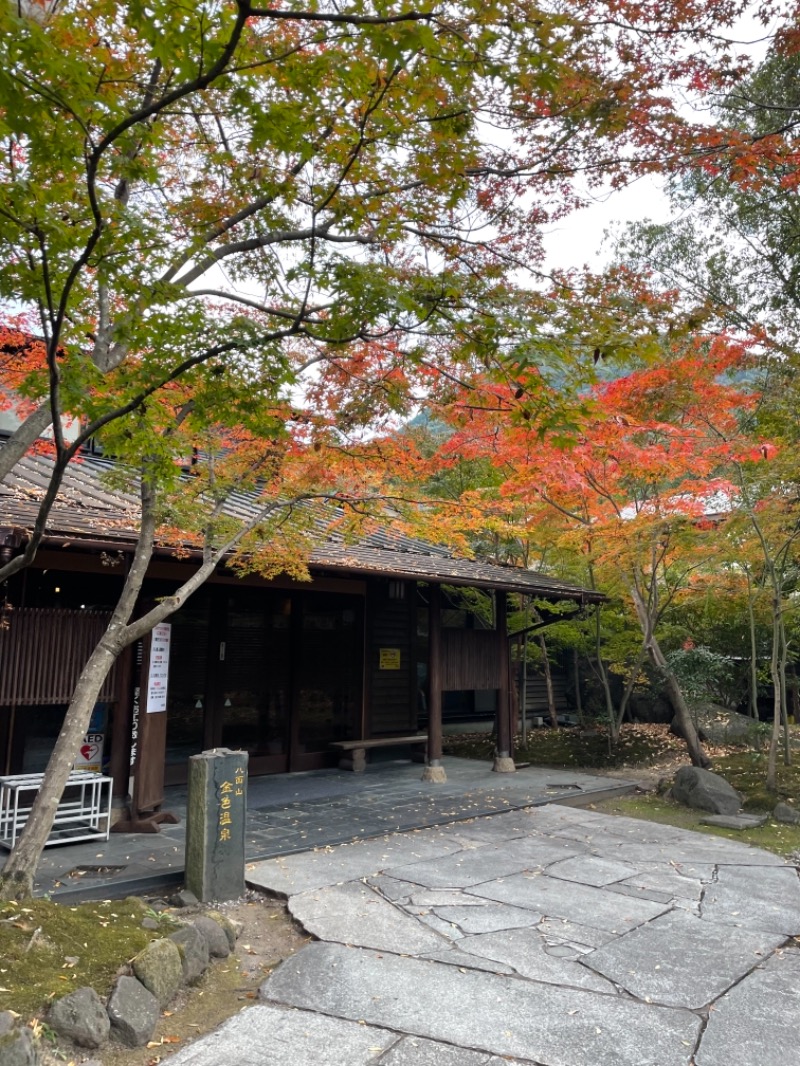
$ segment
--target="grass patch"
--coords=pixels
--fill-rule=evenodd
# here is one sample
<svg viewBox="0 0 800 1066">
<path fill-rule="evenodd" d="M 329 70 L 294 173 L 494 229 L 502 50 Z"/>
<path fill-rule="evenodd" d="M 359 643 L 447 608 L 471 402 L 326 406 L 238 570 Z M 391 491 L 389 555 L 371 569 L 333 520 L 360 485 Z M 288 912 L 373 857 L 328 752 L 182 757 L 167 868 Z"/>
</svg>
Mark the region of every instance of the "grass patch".
<svg viewBox="0 0 800 1066">
<path fill-rule="evenodd" d="M 770 819 L 762 827 L 744 830 L 732 830 L 700 824 L 701 818 L 705 816 L 705 812 L 690 809 L 658 796 L 647 794 L 639 794 L 612 798 L 598 803 L 591 808 L 603 813 L 611 813 L 691 830 L 722 837 L 759 847 L 782 856 L 788 856 L 800 851 L 800 826 L 785 825 Z"/>
<path fill-rule="evenodd" d="M 163 928 L 152 931 L 143 929 L 140 924 L 149 910 L 144 902 L 132 897 L 126 900 L 106 901 L 67 906 L 42 898 L 0 904 L 0 1010 L 14 1010 L 27 1019 L 41 1012 L 51 999 L 58 998 L 79 987 L 90 985 L 103 998 L 109 994 L 119 967 L 143 949 L 149 941 L 167 935 L 178 927 L 168 919 L 160 923 Z"/>
<path fill-rule="evenodd" d="M 664 726 L 624 725 L 616 745 L 610 748 L 607 730 L 600 728 L 595 730 L 563 729 L 543 729 L 529 732 L 527 745 L 522 745 L 520 735 L 515 738 L 514 752 L 516 761 L 545 766 L 591 769 L 649 765 L 682 752 L 685 748 L 680 740 L 670 735 Z M 456 756 L 491 761 L 495 746 L 495 739 L 486 733 L 450 735 L 445 738 L 446 753 Z"/>
<path fill-rule="evenodd" d="M 712 769 L 727 779 L 744 797 L 743 805 L 747 810 L 768 812 L 772 810 L 778 800 L 797 802 L 800 810 L 800 757 L 794 752 L 795 764 L 788 767 L 783 765 L 781 752 L 778 756 L 777 775 L 777 793 L 767 792 L 765 785 L 767 766 L 767 755 L 761 752 L 737 750 L 714 758 Z"/>
</svg>

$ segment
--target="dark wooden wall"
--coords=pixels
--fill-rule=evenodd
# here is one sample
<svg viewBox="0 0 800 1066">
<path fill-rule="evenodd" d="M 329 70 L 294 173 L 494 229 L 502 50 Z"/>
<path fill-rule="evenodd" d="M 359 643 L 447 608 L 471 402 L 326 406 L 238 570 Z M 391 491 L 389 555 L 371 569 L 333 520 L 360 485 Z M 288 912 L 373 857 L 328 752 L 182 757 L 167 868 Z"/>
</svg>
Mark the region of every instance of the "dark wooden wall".
<svg viewBox="0 0 800 1066">
<path fill-rule="evenodd" d="M 495 630 L 444 629 L 442 633 L 443 673 L 442 688 L 446 691 L 477 690 L 491 690 L 501 688 L 500 672 L 501 660 L 498 651 L 498 636 Z"/>
<path fill-rule="evenodd" d="M 406 733 L 417 728 L 416 658 L 414 644 L 415 609 L 416 605 L 414 585 L 408 584 L 404 600 L 389 599 L 384 582 L 380 582 L 371 587 L 368 599 L 366 644 L 367 654 L 367 734 L 373 736 L 396 733 Z M 398 650 L 400 654 L 400 669 L 380 669 L 381 648 Z"/>
<path fill-rule="evenodd" d="M 50 608 L 17 608 L 9 613 L 7 627 L 0 629 L 0 706 L 44 705 L 69 703 L 81 672 L 107 626 L 110 615 L 104 612 Z M 104 684 L 99 697 L 101 701 L 114 700 L 117 692 L 117 670 L 115 665 Z"/>
</svg>

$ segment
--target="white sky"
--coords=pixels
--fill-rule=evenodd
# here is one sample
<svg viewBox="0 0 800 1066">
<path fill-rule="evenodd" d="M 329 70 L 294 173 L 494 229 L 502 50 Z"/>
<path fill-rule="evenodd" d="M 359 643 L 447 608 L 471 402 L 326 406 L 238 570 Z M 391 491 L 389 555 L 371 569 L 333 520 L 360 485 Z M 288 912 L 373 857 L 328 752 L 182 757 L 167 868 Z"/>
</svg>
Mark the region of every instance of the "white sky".
<svg viewBox="0 0 800 1066">
<path fill-rule="evenodd" d="M 597 269 L 611 259 L 610 241 L 602 248 L 606 232 L 614 228 L 621 228 L 624 223 L 649 219 L 663 223 L 669 216 L 669 203 L 662 190 L 662 179 L 654 175 L 640 178 L 627 187 L 602 197 L 598 193 L 589 205 L 554 224 L 545 235 L 546 267 L 550 269 L 589 266 Z"/>
</svg>

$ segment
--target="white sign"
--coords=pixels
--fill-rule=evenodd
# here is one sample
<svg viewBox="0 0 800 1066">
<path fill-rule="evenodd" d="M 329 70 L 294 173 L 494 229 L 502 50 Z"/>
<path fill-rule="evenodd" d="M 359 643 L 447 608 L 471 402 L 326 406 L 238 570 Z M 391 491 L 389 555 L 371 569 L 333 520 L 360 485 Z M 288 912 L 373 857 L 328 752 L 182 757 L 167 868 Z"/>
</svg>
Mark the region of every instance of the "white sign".
<svg viewBox="0 0 800 1066">
<path fill-rule="evenodd" d="M 148 677 L 146 709 L 148 713 L 165 712 L 167 708 L 167 696 L 171 632 L 171 625 L 167 623 L 160 623 L 152 629 Z"/>
</svg>

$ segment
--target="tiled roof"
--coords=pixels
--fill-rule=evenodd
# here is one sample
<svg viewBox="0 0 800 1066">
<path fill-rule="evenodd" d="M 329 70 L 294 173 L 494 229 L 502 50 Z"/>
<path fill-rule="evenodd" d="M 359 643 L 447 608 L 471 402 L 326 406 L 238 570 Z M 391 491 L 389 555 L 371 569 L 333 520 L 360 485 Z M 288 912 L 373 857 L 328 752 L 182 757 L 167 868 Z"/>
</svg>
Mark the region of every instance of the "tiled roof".
<svg viewBox="0 0 800 1066">
<path fill-rule="evenodd" d="M 318 546 L 311 552 L 310 565 L 312 571 L 326 571 L 362 575 L 375 575 L 526 593 L 543 598 L 598 602 L 603 595 L 530 570 L 455 556 L 445 548 L 385 528 L 365 535 L 354 544 L 321 529 Z M 48 539 L 59 541 L 63 547 L 76 546 L 89 539 L 122 548 L 133 543 L 138 528 L 139 506 L 137 496 L 106 486 L 103 476 L 114 469 L 109 460 L 88 456 L 69 466 L 47 524 Z M 31 528 L 52 468 L 52 462 L 44 456 L 27 456 L 17 467 L 13 475 L 0 488 L 0 527 L 25 531 Z M 254 514 L 255 502 L 244 494 L 232 499 L 229 512 L 245 518 Z"/>
</svg>

